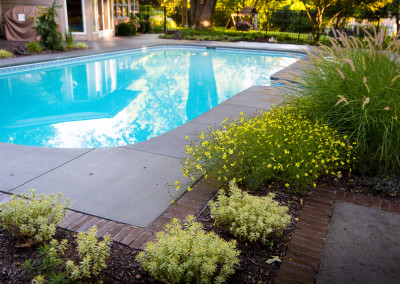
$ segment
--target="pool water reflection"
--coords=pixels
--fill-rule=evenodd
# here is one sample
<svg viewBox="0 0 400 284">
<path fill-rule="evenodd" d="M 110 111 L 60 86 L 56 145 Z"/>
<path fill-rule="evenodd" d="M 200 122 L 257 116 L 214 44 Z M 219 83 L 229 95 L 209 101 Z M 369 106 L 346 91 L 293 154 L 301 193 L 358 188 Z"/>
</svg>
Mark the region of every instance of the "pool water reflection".
<svg viewBox="0 0 400 284">
<path fill-rule="evenodd" d="M 235 51 L 182 48 L 176 49 L 169 48 L 144 51 L 140 53 L 120 55 L 92 61 L 49 67 L 10 74 L 0 75 L 0 142 L 37 146 L 79 148 L 122 146 L 147 140 L 177 127 L 207 111 L 227 99 L 253 85 L 270 85 L 270 75 L 295 62 L 297 58 L 289 55 L 257 52 L 241 52 Z"/>
</svg>

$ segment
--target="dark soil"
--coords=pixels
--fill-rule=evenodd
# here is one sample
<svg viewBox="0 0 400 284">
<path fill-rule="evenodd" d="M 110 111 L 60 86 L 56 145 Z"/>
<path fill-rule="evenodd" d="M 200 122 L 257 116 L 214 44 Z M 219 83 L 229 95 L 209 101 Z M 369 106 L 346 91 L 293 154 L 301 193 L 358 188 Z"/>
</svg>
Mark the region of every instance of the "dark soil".
<svg viewBox="0 0 400 284">
<path fill-rule="evenodd" d="M 333 179 L 333 178 L 324 176 L 319 179 L 317 183 L 319 187 L 331 187 L 335 188 L 339 190 L 343 190 L 348 191 L 354 193 L 359 193 L 385 199 L 392 201 L 400 201 L 400 173 L 394 173 L 390 175 L 378 175 L 374 177 L 358 173 L 359 174 L 353 174 L 345 173 L 342 178 L 338 179 Z"/>
</svg>

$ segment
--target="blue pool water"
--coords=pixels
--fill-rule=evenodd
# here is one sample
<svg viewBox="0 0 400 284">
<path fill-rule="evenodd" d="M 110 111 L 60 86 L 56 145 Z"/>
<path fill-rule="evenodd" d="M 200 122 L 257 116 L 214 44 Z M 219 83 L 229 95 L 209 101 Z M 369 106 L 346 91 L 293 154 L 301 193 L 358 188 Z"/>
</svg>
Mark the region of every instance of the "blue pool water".
<svg viewBox="0 0 400 284">
<path fill-rule="evenodd" d="M 158 47 L 71 60 L 53 63 L 0 70 L 0 142 L 37 146 L 72 148 L 108 147 L 131 144 L 146 140 L 173 129 L 198 116 L 238 93 L 253 85 L 270 85 L 270 75 L 299 59 L 289 54 L 219 49 Z"/>
</svg>

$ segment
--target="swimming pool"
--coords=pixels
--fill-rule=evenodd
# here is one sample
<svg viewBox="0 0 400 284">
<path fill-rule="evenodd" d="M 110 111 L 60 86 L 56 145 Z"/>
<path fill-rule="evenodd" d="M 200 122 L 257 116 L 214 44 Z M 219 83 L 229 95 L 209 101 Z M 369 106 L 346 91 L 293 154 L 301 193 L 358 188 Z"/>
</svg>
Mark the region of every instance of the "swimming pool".
<svg viewBox="0 0 400 284">
<path fill-rule="evenodd" d="M 167 47 L 141 48 L 142 49 L 21 66 L 0 69 L 0 142 L 34 146 L 40 146 L 64 148 L 76 148 L 109 147 L 127 145 L 144 141 L 173 129 L 198 116 L 231 97 L 253 85 L 271 85 L 270 75 L 293 63 L 302 56 L 285 53 L 226 49 L 222 48 L 210 49 L 203 47 Z"/>
</svg>

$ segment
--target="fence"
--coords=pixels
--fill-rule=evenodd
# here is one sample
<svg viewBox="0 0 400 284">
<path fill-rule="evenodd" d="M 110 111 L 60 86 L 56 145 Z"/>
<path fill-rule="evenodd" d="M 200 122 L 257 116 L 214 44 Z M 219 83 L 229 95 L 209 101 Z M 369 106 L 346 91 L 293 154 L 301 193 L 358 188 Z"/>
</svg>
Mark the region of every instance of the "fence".
<svg viewBox="0 0 400 284">
<path fill-rule="evenodd" d="M 305 10 L 298 11 L 286 9 L 279 10 L 275 10 L 264 10 L 257 15 L 258 22 L 257 29 L 264 32 L 269 37 L 278 37 L 286 40 L 290 39 L 298 41 L 308 41 L 312 39 L 311 35 L 316 32 L 316 24 L 309 21 L 309 16 Z M 323 16 L 320 32 L 322 40 L 329 35 L 332 27 L 336 29 L 342 30 L 349 34 L 355 33 L 358 24 L 367 25 L 372 25 L 378 28 L 383 26 L 387 27 L 390 33 L 396 32 L 396 24 L 394 18 L 384 15 L 371 13 L 367 15 L 359 13 L 349 12 L 343 12 L 338 14 L 326 12 Z M 179 6 L 155 7 L 151 5 L 140 5 L 140 12 L 147 15 L 151 20 L 154 32 L 162 32 L 184 26 L 184 22 L 187 21 L 189 27 L 191 22 L 190 15 L 190 8 L 186 9 Z M 226 28 L 234 28 L 233 20 L 238 21 L 236 14 L 242 10 L 238 6 L 227 8 L 216 8 L 213 17 L 213 27 Z M 254 25 L 254 17 L 242 17 L 242 21 L 247 21 Z M 312 19 L 316 19 L 316 12 L 312 11 L 310 15 Z"/>
</svg>

